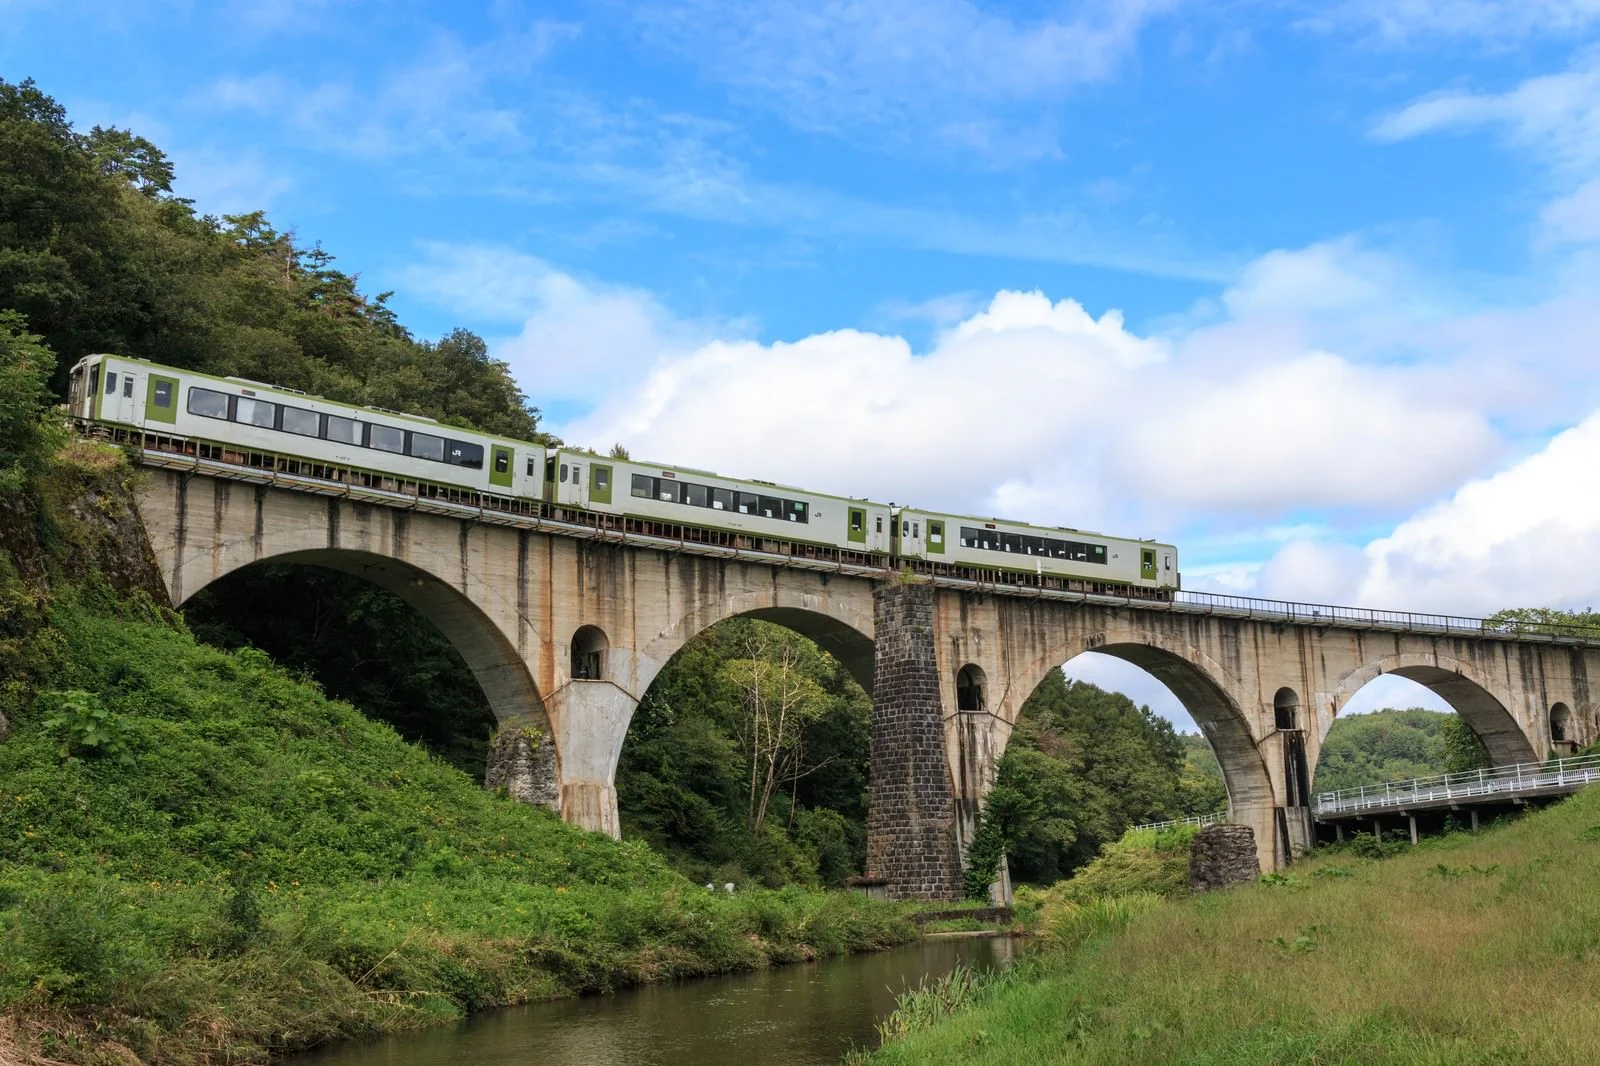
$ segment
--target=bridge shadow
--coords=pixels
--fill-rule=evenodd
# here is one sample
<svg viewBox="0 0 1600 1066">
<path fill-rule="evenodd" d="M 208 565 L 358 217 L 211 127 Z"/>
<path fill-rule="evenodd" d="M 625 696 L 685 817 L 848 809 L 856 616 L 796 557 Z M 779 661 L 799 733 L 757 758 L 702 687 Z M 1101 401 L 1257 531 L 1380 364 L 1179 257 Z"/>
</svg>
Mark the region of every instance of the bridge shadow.
<svg viewBox="0 0 1600 1066">
<path fill-rule="evenodd" d="M 196 590 L 180 605 L 198 637 L 226 646 L 253 644 L 286 666 L 310 673 L 330 695 L 346 700 L 474 776 L 482 777 L 490 737 L 497 727 L 513 724 L 549 731 L 541 699 L 525 665 L 497 627 L 460 592 L 422 570 L 384 556 L 343 548 L 285 554 L 238 568 Z"/>
</svg>

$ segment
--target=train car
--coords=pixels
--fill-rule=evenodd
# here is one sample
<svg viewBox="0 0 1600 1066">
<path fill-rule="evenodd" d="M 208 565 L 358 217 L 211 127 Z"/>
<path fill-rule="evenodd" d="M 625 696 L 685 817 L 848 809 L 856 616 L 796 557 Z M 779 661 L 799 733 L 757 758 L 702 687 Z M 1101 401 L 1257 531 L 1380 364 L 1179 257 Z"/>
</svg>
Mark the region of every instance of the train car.
<svg viewBox="0 0 1600 1066">
<path fill-rule="evenodd" d="M 335 402 L 284 388 L 236 378 L 221 378 L 124 357 L 91 354 L 73 367 L 69 396 L 71 415 L 80 422 L 142 432 L 147 439 L 218 445 L 223 454 L 291 457 L 329 468 L 329 475 L 345 470 L 535 501 L 542 499 L 545 449 L 541 446 L 445 425 L 424 417 Z"/>
<path fill-rule="evenodd" d="M 1068 528 L 1048 528 L 998 520 L 897 508 L 893 525 L 896 557 L 907 560 L 1020 574 L 1045 575 L 1098 585 L 1130 586 L 1169 595 L 1181 587 L 1176 547 L 1158 542 L 1115 538 Z"/>
<path fill-rule="evenodd" d="M 739 480 L 688 468 L 606 457 L 574 449 L 551 449 L 547 465 L 547 496 L 556 506 L 670 525 L 693 527 L 886 557 L 890 550 L 890 505 L 845 498 L 754 480 Z"/>
</svg>

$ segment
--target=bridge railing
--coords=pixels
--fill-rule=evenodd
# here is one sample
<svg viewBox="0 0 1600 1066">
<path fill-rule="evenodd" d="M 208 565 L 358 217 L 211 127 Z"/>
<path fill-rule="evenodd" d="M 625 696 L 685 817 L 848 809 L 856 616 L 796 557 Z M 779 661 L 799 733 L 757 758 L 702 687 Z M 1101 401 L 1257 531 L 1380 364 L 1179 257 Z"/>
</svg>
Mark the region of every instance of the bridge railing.
<svg viewBox="0 0 1600 1066">
<path fill-rule="evenodd" d="M 1135 830 L 1153 830 L 1157 831 L 1182 826 L 1193 825 L 1202 827 L 1227 821 L 1227 811 L 1220 811 L 1215 813 L 1136 825 L 1131 828 Z"/>
<path fill-rule="evenodd" d="M 1392 629 L 1411 632 L 1454 633 L 1470 636 L 1544 637 L 1555 642 L 1600 643 L 1600 627 L 1569 623 L 1519 620 L 1495 621 L 1475 617 L 1302 603 L 1205 592 L 1179 592 L 1173 603 L 1189 608 L 1215 611 L 1269 621 Z"/>
<path fill-rule="evenodd" d="M 1383 810 L 1400 810 L 1417 805 L 1502 796 L 1508 798 L 1527 793 L 1572 790 L 1600 781 L 1600 753 L 1539 763 L 1523 763 L 1415 779 L 1404 782 L 1364 786 L 1317 794 L 1313 800 L 1314 814 L 1319 817 Z"/>
</svg>

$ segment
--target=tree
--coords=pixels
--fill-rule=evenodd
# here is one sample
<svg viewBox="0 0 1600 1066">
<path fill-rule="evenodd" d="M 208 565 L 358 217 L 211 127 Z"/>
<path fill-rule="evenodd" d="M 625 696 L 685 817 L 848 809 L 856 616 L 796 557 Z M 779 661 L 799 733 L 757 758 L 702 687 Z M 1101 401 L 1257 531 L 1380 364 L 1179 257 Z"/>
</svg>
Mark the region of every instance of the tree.
<svg viewBox="0 0 1600 1066">
<path fill-rule="evenodd" d="M 749 767 L 746 826 L 752 836 L 761 836 L 774 792 L 784 783 L 797 788 L 799 779 L 817 768 L 806 764 L 804 740 L 806 729 L 820 720 L 827 706 L 823 690 L 801 660 L 809 650 L 793 639 L 782 639 L 765 627 L 751 627 L 746 634 L 743 657 L 726 662 L 723 672 L 731 685 L 738 691 L 743 709 L 736 733 Z"/>
<path fill-rule="evenodd" d="M 48 459 L 54 443 L 43 413 L 49 394 L 48 383 L 55 364 L 55 356 L 37 335 L 27 332 L 23 316 L 13 311 L 0 311 L 0 494 L 17 494 L 41 471 Z"/>
</svg>

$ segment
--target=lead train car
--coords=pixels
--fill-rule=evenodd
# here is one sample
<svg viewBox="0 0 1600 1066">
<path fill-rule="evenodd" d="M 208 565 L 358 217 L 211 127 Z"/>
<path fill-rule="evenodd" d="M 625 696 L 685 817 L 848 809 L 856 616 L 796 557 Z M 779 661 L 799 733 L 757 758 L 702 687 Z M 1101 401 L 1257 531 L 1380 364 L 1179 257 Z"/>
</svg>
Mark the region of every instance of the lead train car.
<svg viewBox="0 0 1600 1066">
<path fill-rule="evenodd" d="M 897 512 L 897 557 L 938 564 L 1059 577 L 1096 583 L 1156 590 L 1166 595 L 1181 588 L 1176 547 L 1167 544 L 1110 537 L 1072 529 L 1040 527 L 1004 521 L 899 508 Z"/>
<path fill-rule="evenodd" d="M 558 506 L 674 525 L 709 529 L 886 557 L 890 550 L 890 506 L 860 499 L 844 498 L 758 481 L 733 479 L 698 470 L 610 458 L 572 449 L 552 450 L 546 473 L 550 500 Z"/>
<path fill-rule="evenodd" d="M 490 495 L 542 500 L 544 448 L 442 424 L 430 419 L 350 405 L 237 378 L 219 378 L 123 357 L 93 354 L 77 362 L 72 371 L 68 406 L 74 419 L 219 445 L 226 449 L 296 457 L 343 468 L 468 489 Z"/>
</svg>

